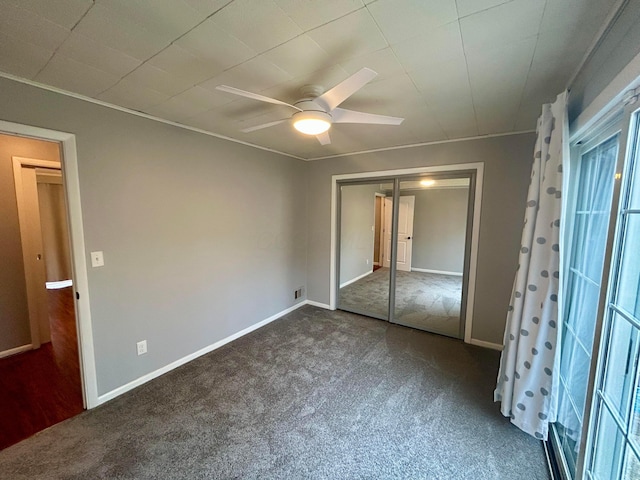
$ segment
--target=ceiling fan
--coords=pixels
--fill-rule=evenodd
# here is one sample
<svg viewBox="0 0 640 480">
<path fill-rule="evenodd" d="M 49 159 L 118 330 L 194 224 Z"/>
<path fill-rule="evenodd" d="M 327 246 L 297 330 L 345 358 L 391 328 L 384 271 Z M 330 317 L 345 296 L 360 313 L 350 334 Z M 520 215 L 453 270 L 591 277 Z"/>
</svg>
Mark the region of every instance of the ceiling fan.
<svg viewBox="0 0 640 480">
<path fill-rule="evenodd" d="M 295 110 L 291 117 L 247 128 L 240 131 L 247 133 L 277 125 L 291 120 L 295 129 L 306 135 L 314 135 L 323 146 L 331 143 L 328 131 L 332 124 L 337 123 L 375 124 L 384 125 L 399 125 L 403 122 L 403 118 L 374 114 L 338 108 L 339 105 L 373 79 L 378 73 L 368 68 L 364 68 L 324 93 L 322 87 L 315 85 L 304 86 L 301 90 L 302 98 L 293 104 L 225 85 L 218 85 L 216 89 L 233 94 L 269 103 L 287 106 Z"/>
</svg>

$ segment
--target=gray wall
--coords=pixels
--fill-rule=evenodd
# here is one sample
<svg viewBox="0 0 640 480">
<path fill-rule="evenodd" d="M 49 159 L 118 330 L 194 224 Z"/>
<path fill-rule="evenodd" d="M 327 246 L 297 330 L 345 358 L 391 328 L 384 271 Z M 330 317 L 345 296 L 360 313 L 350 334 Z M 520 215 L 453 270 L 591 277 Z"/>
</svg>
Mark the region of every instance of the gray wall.
<svg viewBox="0 0 640 480">
<path fill-rule="evenodd" d="M 405 192 L 415 196 L 414 229 L 412 252 L 412 268 L 462 273 L 464 268 L 464 260 L 469 188 L 449 188 L 445 189 L 428 189 L 420 191 Z"/>
<path fill-rule="evenodd" d="M 0 134 L 0 250 L 1 254 L 0 269 L 0 352 L 31 343 L 23 258 L 17 208 L 12 161 L 12 156 L 16 156 L 46 160 L 59 161 L 59 147 L 57 143 L 47 142 L 24 138 L 8 136 Z"/>
<path fill-rule="evenodd" d="M 254 324 L 293 305 L 295 288 L 306 284 L 307 211 L 305 186 L 306 166 L 304 162 L 170 126 L 0 78 L 0 119 L 76 134 L 81 193 L 87 254 L 95 250 L 104 250 L 105 266 L 88 271 L 99 395 L 109 391 Z M 136 341 L 148 339 L 148 354 L 136 356 Z"/>
<path fill-rule="evenodd" d="M 569 102 L 569 115 L 571 121 L 579 115 L 634 57 L 640 53 L 640 0 L 629 0 L 611 27 L 606 33 L 575 79 L 570 87 L 571 91 Z"/>
<path fill-rule="evenodd" d="M 313 221 L 309 223 L 308 275 L 307 279 L 308 299 L 329 304 L 330 233 L 331 175 L 337 174 L 385 170 L 433 165 L 442 165 L 475 162 L 484 162 L 485 167 L 476 295 L 474 307 L 474 325 L 472 335 L 476 339 L 497 343 L 502 342 L 507 309 L 516 266 L 535 139 L 534 133 L 439 144 L 314 161 L 309 163 L 307 186 L 309 210 L 308 215 Z"/>
<path fill-rule="evenodd" d="M 347 185 L 342 187 L 341 212 L 340 270 L 340 281 L 341 285 L 366 273 L 371 272 L 373 267 L 374 233 L 373 229 L 375 218 L 375 194 L 378 190 L 379 184 L 373 185 Z"/>
</svg>

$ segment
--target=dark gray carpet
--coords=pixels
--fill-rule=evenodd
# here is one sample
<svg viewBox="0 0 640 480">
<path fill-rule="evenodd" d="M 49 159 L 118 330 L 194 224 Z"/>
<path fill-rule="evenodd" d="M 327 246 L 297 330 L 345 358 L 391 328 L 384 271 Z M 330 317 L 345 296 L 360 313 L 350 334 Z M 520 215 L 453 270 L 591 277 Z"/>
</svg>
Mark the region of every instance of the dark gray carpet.
<svg viewBox="0 0 640 480">
<path fill-rule="evenodd" d="M 343 312 L 331 312 L 307 306 L 106 404 L 53 427 L 0 453 L 0 478 L 5 479 L 334 479 L 548 479 L 541 443 L 523 433 L 502 417 L 492 399 L 499 354 L 454 340 Z"/>
<path fill-rule="evenodd" d="M 462 277 L 413 271 L 411 272 L 398 271 L 396 277 L 396 297 L 395 322 L 416 328 L 458 338 L 461 338 L 460 321 L 460 309 L 462 290 Z M 377 318 L 387 318 L 388 312 L 389 282 L 389 268 L 382 268 L 361 279 L 340 289 L 339 298 L 339 307 L 344 310 L 371 315 Z"/>
</svg>

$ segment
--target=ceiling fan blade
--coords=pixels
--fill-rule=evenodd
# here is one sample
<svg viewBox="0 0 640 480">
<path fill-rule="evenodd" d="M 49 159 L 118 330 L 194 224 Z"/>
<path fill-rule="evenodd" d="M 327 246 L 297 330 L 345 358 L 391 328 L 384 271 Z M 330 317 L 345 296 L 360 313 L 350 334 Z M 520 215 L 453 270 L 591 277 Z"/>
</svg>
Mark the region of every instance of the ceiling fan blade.
<svg viewBox="0 0 640 480">
<path fill-rule="evenodd" d="M 283 119 L 271 122 L 270 122 L 247 128 L 241 130 L 241 132 L 245 133 L 249 133 L 258 130 L 266 128 L 280 124 L 289 120 L 290 119 Z"/>
<path fill-rule="evenodd" d="M 328 131 L 325 132 L 317 135 L 316 136 L 321 145 L 326 145 L 331 144 L 331 141 L 330 136 Z"/>
<path fill-rule="evenodd" d="M 363 68 L 340 83 L 318 97 L 315 101 L 326 107 L 327 111 L 331 111 L 353 94 L 360 89 L 370 81 L 377 76 L 376 72 L 368 68 Z"/>
<path fill-rule="evenodd" d="M 336 108 L 331 113 L 332 119 L 332 123 L 356 123 L 369 124 L 392 125 L 400 125 L 404 120 L 404 118 L 381 115 L 355 111 L 340 108 Z"/>
<path fill-rule="evenodd" d="M 303 111 L 301 109 L 295 106 L 282 101 L 261 95 L 254 93 L 235 88 L 230 86 L 224 85 L 219 85 L 215 88 L 221 91 L 256 100 L 274 104 L 287 106 L 295 109 L 299 111 Z"/>
</svg>

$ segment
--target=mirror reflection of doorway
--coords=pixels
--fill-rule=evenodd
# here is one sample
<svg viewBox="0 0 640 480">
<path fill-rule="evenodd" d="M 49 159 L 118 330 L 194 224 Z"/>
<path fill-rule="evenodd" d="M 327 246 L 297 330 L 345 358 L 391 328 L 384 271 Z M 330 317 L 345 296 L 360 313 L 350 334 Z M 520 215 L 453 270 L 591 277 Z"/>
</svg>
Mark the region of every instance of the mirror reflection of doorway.
<svg viewBox="0 0 640 480">
<path fill-rule="evenodd" d="M 410 272 L 412 263 L 412 238 L 414 225 L 415 195 L 401 195 L 399 199 L 397 246 L 397 258 L 396 262 L 398 270 Z M 384 250 L 385 254 L 384 261 L 384 266 L 390 268 L 391 250 L 393 198 L 389 197 L 384 200 L 385 206 L 385 222 Z"/>
<path fill-rule="evenodd" d="M 344 184 L 340 186 L 340 244 L 338 308 L 419 329 L 457 338 L 464 338 L 465 273 L 469 255 L 469 234 L 472 216 L 471 197 L 472 175 L 456 173 L 403 178 L 398 181 L 397 209 L 393 208 L 394 197 L 393 182 L 376 180 L 372 183 Z M 366 250 L 375 248 L 376 216 L 366 208 L 374 197 L 382 197 L 381 260 L 382 268 L 375 271 L 364 262 L 356 273 L 352 268 L 359 258 L 366 258 Z M 395 268 L 391 269 L 392 255 L 395 255 Z M 392 246 L 394 237 L 396 241 L 395 252 Z M 369 232 L 375 233 L 368 239 Z"/>
</svg>

